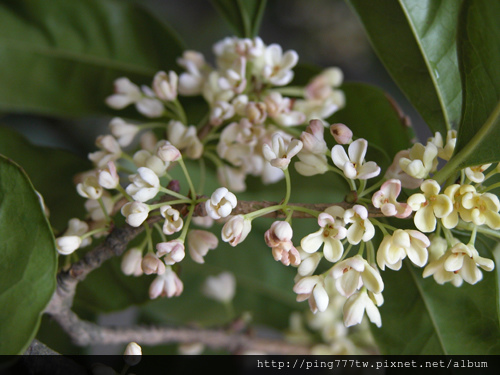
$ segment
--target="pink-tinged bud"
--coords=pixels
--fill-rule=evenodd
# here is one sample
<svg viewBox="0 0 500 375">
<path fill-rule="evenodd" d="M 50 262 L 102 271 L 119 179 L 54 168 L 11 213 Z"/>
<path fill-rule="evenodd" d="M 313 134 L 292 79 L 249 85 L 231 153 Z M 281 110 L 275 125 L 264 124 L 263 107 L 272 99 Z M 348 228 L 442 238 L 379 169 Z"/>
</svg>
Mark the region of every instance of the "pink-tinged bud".
<svg viewBox="0 0 500 375">
<path fill-rule="evenodd" d="M 240 243 L 244 241 L 251 230 L 251 220 L 247 219 L 242 215 L 237 215 L 230 218 L 223 226 L 221 236 L 224 242 L 228 242 L 233 247 Z"/>
<path fill-rule="evenodd" d="M 132 248 L 124 254 L 121 264 L 121 269 L 124 274 L 127 275 L 139 276 L 143 274 L 142 265 L 142 250 L 136 248 Z"/>
<path fill-rule="evenodd" d="M 246 116 L 251 123 L 254 124 L 261 124 L 266 120 L 267 116 L 266 107 L 264 103 L 258 102 L 251 102 L 247 104 L 246 109 Z"/>
<path fill-rule="evenodd" d="M 204 263 L 204 257 L 208 252 L 209 250 L 214 249 L 218 246 L 218 240 L 216 236 L 212 233 L 207 231 L 201 230 L 192 230 L 188 232 L 187 238 L 188 242 L 188 247 L 191 258 L 196 262 L 202 264 Z"/>
<path fill-rule="evenodd" d="M 125 363 L 129 366 L 134 366 L 138 364 L 140 362 L 142 354 L 142 349 L 137 343 L 133 342 L 132 342 L 127 345 L 127 346 L 124 352 L 124 359 Z"/>
<path fill-rule="evenodd" d="M 177 97 L 177 92 L 178 78 L 177 74 L 173 71 L 169 71 L 168 74 L 163 71 L 160 71 L 155 75 L 152 86 L 155 93 L 158 98 L 165 101 L 174 101 Z"/>
<path fill-rule="evenodd" d="M 167 141 L 166 141 L 160 145 L 159 146 L 157 152 L 157 156 L 162 160 L 166 162 L 173 162 L 179 160 L 182 156 L 180 151 L 174 146 Z"/>
<path fill-rule="evenodd" d="M 158 275 L 152 283 L 149 290 L 149 295 L 152 300 L 160 296 L 165 296 L 169 298 L 174 296 L 178 296 L 182 293 L 183 289 L 183 284 L 175 272 L 169 267 L 167 267 L 165 273 L 161 275 Z"/>
<path fill-rule="evenodd" d="M 157 252 L 157 256 L 160 257 L 166 255 L 164 260 L 166 265 L 172 265 L 179 262 L 183 260 L 185 256 L 185 247 L 183 241 L 176 239 L 166 242 L 158 243 L 156 246 Z"/>
<path fill-rule="evenodd" d="M 154 274 L 158 274 L 160 275 L 164 273 L 166 268 L 165 269 L 165 265 L 155 254 L 151 253 L 147 253 L 144 257 L 141 264 L 143 270 L 146 275 Z"/>
<path fill-rule="evenodd" d="M 332 124 L 330 128 L 330 131 L 336 142 L 340 144 L 347 144 L 351 142 L 352 141 L 353 133 L 346 125 L 339 123 L 337 124 Z"/>
<path fill-rule="evenodd" d="M 116 167 L 113 161 L 107 162 L 107 167 L 99 171 L 98 176 L 98 182 L 100 186 L 106 189 L 115 189 L 119 183 L 119 178 Z"/>
</svg>

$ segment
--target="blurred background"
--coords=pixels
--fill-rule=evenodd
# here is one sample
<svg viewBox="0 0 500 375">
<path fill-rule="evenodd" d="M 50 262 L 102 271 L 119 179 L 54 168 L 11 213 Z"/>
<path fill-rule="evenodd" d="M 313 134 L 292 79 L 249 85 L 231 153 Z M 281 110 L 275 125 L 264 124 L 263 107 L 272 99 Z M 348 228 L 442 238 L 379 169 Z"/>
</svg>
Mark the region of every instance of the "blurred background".
<svg viewBox="0 0 500 375">
<path fill-rule="evenodd" d="M 373 84 L 383 89 L 396 100 L 411 121 L 419 139 L 426 139 L 430 134 L 418 114 L 408 102 L 389 76 L 373 51 L 366 35 L 356 16 L 344 0 L 269 0 L 262 22 L 260 35 L 266 44 L 279 43 L 284 50 L 293 49 L 297 51 L 300 57 L 299 62 L 315 64 L 323 67 L 338 66 L 344 71 L 345 81 L 357 81 Z M 215 42 L 227 36 L 232 35 L 232 31 L 208 0 L 135 0 L 174 29 L 188 48 L 202 52 L 209 61 L 213 57 L 212 46 Z M 106 132 L 109 119 L 96 118 L 74 119 L 60 119 L 22 114 L 2 114 L 2 123 L 12 127 L 23 134 L 35 144 L 54 146 L 71 150 L 85 157 L 94 147 L 95 137 Z"/>
</svg>

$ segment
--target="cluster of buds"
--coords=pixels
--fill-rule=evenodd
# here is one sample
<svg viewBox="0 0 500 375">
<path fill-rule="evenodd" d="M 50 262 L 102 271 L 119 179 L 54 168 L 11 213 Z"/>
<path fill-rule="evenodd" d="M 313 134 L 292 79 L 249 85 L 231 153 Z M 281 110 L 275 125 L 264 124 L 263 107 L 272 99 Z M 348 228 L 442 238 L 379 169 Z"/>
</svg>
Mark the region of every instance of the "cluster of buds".
<svg viewBox="0 0 500 375">
<path fill-rule="evenodd" d="M 345 124 L 330 124 L 325 120 L 344 105 L 344 95 L 339 88 L 343 79 L 340 69 L 329 68 L 312 78 L 305 87 L 291 86 L 298 57 L 295 51 L 284 52 L 277 44 L 265 45 L 261 39 L 226 38 L 214 45 L 215 67 L 208 63 L 202 54 L 188 50 L 177 61 L 184 71 L 179 75 L 173 71 L 156 73 L 151 86 L 138 86 L 125 78 L 116 79 L 114 93 L 105 100 L 114 110 L 134 105 L 139 112 L 155 121 L 134 125 L 116 116 L 109 124 L 111 134 L 99 136 L 95 144 L 99 150 L 88 155 L 95 168 L 79 176 L 75 190 L 85 199 L 88 216 L 85 221 L 72 219 L 66 232 L 56 240 L 60 254 L 67 255 L 90 243 L 91 239 L 109 231 L 115 214 L 122 213 L 128 226 L 145 228 L 143 243 L 127 250 L 122 259 L 122 270 L 127 276 L 156 275 L 149 289 L 150 298 L 179 296 L 183 291 L 179 265 L 186 258 L 186 245 L 192 262 L 204 263 L 209 251 L 218 248 L 218 236 L 204 229 L 191 229 L 192 224 L 208 228 L 214 223 L 223 224 L 221 239 L 233 246 L 241 244 L 251 231 L 253 220 L 274 213 L 282 213 L 285 220 L 276 220 L 264 234 L 264 241 L 271 249 L 272 258 L 284 265 L 298 268 L 293 289 L 299 301 L 308 301 L 312 314 L 322 314 L 334 308 L 337 312 L 329 328 L 338 326 L 341 310 L 344 328 L 361 324 L 365 315 L 376 325 L 381 327 L 382 321 L 378 307 L 383 304 L 383 270 L 400 270 L 404 261 L 423 269 L 423 277 L 433 276 L 438 283 L 450 282 L 457 287 L 464 281 L 473 284 L 482 279 L 482 270 L 492 271 L 494 262 L 481 256 L 475 246 L 476 234 L 500 229 L 500 201 L 484 183 L 500 169 L 489 164 L 464 169 L 460 182 L 442 186 L 435 179 L 440 159 L 445 162 L 452 158 L 457 132 L 449 131 L 445 140 L 438 132 L 425 145 L 418 143 L 396 154 L 392 164 L 383 175 L 376 162 L 367 160 L 368 140 L 355 136 Z M 340 175 L 351 188 L 353 198 L 346 204 L 317 209 L 312 205 L 290 203 L 292 184 L 289 168 L 291 164 L 301 176 L 307 177 L 329 173 Z M 260 177 L 264 185 L 286 179 L 286 197 L 276 205 L 247 205 L 243 211 L 235 194 L 246 190 L 246 180 L 248 175 Z M 208 160 L 215 165 L 220 187 L 210 194 L 198 195 L 184 160 Z M 208 112 L 198 125 L 189 124 L 180 96 L 201 96 L 208 105 Z M 317 219 L 317 229 L 294 243 L 292 221 L 296 212 Z M 208 295 L 221 301 L 231 300 L 234 293 L 233 282 L 225 278 L 223 283 L 211 282 Z M 413 220 L 416 229 L 400 229 L 392 225 L 396 219 Z M 170 176 L 175 167 L 182 170 L 185 182 L 183 194 L 179 182 Z M 456 230 L 472 232 L 467 245 L 453 235 Z M 156 230 L 161 239 L 154 244 L 152 232 Z M 377 244 L 375 235 L 378 229 L 384 239 Z"/>
</svg>

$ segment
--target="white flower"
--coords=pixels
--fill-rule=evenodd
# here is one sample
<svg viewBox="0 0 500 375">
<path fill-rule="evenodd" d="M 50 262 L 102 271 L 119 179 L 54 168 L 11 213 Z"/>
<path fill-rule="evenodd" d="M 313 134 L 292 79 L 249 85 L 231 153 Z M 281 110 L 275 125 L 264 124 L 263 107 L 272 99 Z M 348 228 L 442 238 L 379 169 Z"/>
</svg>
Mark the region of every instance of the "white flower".
<svg viewBox="0 0 500 375">
<path fill-rule="evenodd" d="M 332 267 L 331 272 L 332 276 L 336 281 L 335 285 L 339 293 L 345 297 L 349 297 L 357 290 L 364 286 L 373 293 L 381 293 L 384 288 L 384 283 L 378 271 L 373 267 L 363 258 L 359 255 L 343 260 Z"/>
<path fill-rule="evenodd" d="M 428 139 L 428 142 L 433 143 L 438 149 L 438 157 L 439 157 L 445 160 L 450 160 L 455 148 L 457 137 L 457 130 L 448 130 L 447 135 L 446 144 L 444 144 L 442 136 L 439 132 L 435 132 L 435 137 Z"/>
<path fill-rule="evenodd" d="M 297 249 L 299 251 L 301 262 L 297 269 L 297 274 L 303 277 L 312 275 L 316 269 L 320 262 L 323 257 L 321 253 L 317 252 L 311 254 L 302 250 L 299 246 Z"/>
<path fill-rule="evenodd" d="M 163 226 L 163 233 L 167 235 L 171 235 L 172 234 L 180 231 L 183 227 L 183 220 L 180 215 L 179 211 L 173 208 L 169 205 L 165 205 L 160 207 L 160 212 L 162 216 L 166 219 Z"/>
<path fill-rule="evenodd" d="M 468 178 L 472 181 L 477 183 L 481 183 L 484 181 L 485 177 L 483 172 L 489 168 L 492 164 L 484 164 L 482 165 L 470 167 L 465 168 L 465 173 L 467 177 Z"/>
<path fill-rule="evenodd" d="M 307 151 L 314 154 L 319 154 L 324 155 L 328 151 L 328 147 L 324 139 L 324 126 L 322 121 L 315 119 L 317 120 L 311 120 L 305 131 L 302 132 L 300 138 L 303 144 L 303 151 Z"/>
<path fill-rule="evenodd" d="M 463 209 L 459 211 L 462 219 L 467 222 L 471 222 L 477 225 L 481 225 L 485 224 L 491 228 L 496 230 L 500 229 L 500 215 L 498 212 L 500 209 L 500 203 L 499 199 L 496 195 L 489 193 L 477 193 L 471 189 L 471 191 L 469 191 L 462 196 L 461 205 Z"/>
<path fill-rule="evenodd" d="M 236 196 L 232 193 L 225 187 L 222 187 L 215 190 L 210 199 L 206 201 L 206 210 L 208 215 L 215 220 L 229 216 L 231 212 L 237 205 L 237 200 Z"/>
<path fill-rule="evenodd" d="M 161 159 L 153 152 L 146 150 L 142 149 L 134 153 L 133 157 L 133 161 L 137 168 L 145 167 L 153 171 L 156 175 L 160 177 L 166 174 L 166 171 L 169 165 L 169 162 L 166 162 Z"/>
<path fill-rule="evenodd" d="M 247 84 L 246 75 L 246 59 L 242 57 L 235 59 L 231 67 L 231 68 L 224 70 L 224 76 L 219 78 L 218 84 L 222 90 L 230 90 L 237 94 L 241 94 L 245 89 Z"/>
<path fill-rule="evenodd" d="M 236 286 L 236 280 L 233 274 L 229 272 L 223 272 L 219 274 L 220 275 L 207 277 L 202 287 L 203 294 L 207 297 L 218 301 L 224 303 L 230 302 L 234 297 Z"/>
<path fill-rule="evenodd" d="M 470 284 L 474 284 L 481 280 L 483 275 L 477 266 L 486 271 L 492 271 L 494 268 L 494 262 L 486 258 L 480 257 L 477 251 L 471 243 L 466 245 L 454 239 L 454 244 L 452 248 L 448 249 L 445 254 L 438 259 L 429 263 L 424 270 L 423 275 L 424 278 L 432 275 L 437 283 L 442 284 L 449 282 L 458 287 L 462 284 L 463 280 Z"/>
<path fill-rule="evenodd" d="M 114 189 L 118 186 L 119 182 L 119 178 L 116 167 L 114 162 L 110 161 L 104 169 L 99 170 L 98 175 L 98 184 L 106 189 Z"/>
<path fill-rule="evenodd" d="M 329 298 L 328 294 L 325 289 L 324 278 L 316 275 L 314 276 L 307 276 L 302 278 L 297 281 L 292 290 L 297 294 L 297 301 L 299 302 L 303 301 L 307 299 L 311 310 L 315 315 L 318 311 L 323 312 L 327 309 L 329 302 Z"/>
<path fill-rule="evenodd" d="M 126 347 L 125 351 L 124 352 L 124 359 L 125 363 L 129 366 L 134 366 L 138 364 L 140 362 L 142 354 L 142 348 L 135 342 L 130 342 Z"/>
<path fill-rule="evenodd" d="M 307 99 L 318 100 L 318 101 L 325 100 L 332 96 L 334 92 L 333 88 L 341 85 L 343 80 L 343 73 L 340 69 L 335 67 L 331 67 L 324 70 L 318 75 L 314 77 L 311 81 L 305 88 L 305 96 Z"/>
<path fill-rule="evenodd" d="M 219 126 L 226 120 L 228 120 L 234 116 L 235 112 L 233 105 L 227 102 L 217 101 L 212 108 L 210 112 L 210 124 L 213 126 Z"/>
<path fill-rule="evenodd" d="M 301 247 L 305 252 L 310 253 L 316 252 L 323 244 L 323 252 L 326 259 L 332 263 L 338 261 L 341 257 L 343 253 L 343 246 L 340 240 L 344 239 L 347 234 L 347 230 L 344 228 L 343 223 L 338 223 L 330 214 L 322 212 L 318 218 L 318 223 L 321 228 L 316 232 L 309 234 L 301 240 Z"/>
<path fill-rule="evenodd" d="M 367 209 L 363 206 L 359 205 L 354 205 L 353 208 L 346 210 L 344 214 L 344 220 L 346 224 L 352 223 L 347 231 L 347 238 L 349 242 L 354 245 L 358 244 L 361 240 L 366 242 L 372 239 L 375 233 L 375 229 L 373 225 L 370 221 L 368 217 L 368 213 Z"/>
<path fill-rule="evenodd" d="M 145 116 L 150 118 L 154 118 L 161 117 L 163 114 L 165 109 L 161 101 L 155 98 L 155 94 L 153 90 L 147 86 L 143 85 L 141 88 L 143 92 L 143 96 L 136 104 L 136 108 L 139 112 Z"/>
<path fill-rule="evenodd" d="M 402 261 L 407 255 L 412 262 L 419 267 L 423 267 L 427 263 L 428 255 L 427 247 L 430 247 L 430 241 L 423 233 L 413 230 L 405 230 L 397 229 L 392 236 L 386 235 L 380 245 L 377 254 L 377 262 L 380 268 L 384 271 L 386 266 L 394 270 L 399 270 L 402 265 Z"/>
<path fill-rule="evenodd" d="M 227 165 L 224 165 L 217 168 L 217 175 L 219 184 L 235 192 L 241 192 L 246 190 L 246 186 L 245 181 L 246 175 L 242 169 L 233 168 Z"/>
<path fill-rule="evenodd" d="M 380 190 L 373 194 L 372 199 L 373 206 L 381 209 L 382 213 L 386 216 L 395 216 L 399 218 L 406 218 L 411 214 L 412 210 L 408 204 L 404 203 L 397 202 L 397 198 L 401 191 L 401 181 L 396 179 L 392 179 L 387 181 L 381 186 Z"/>
<path fill-rule="evenodd" d="M 474 284 L 482 279 L 482 274 L 478 267 L 478 266 L 486 271 L 492 271 L 494 268 L 494 262 L 490 259 L 484 258 L 480 256 L 475 248 L 472 244 L 468 244 L 458 243 L 450 249 L 443 264 L 446 271 L 458 274 L 463 278 L 463 280 L 470 284 Z"/>
<path fill-rule="evenodd" d="M 371 161 L 366 163 L 363 161 L 367 150 L 368 142 L 364 139 L 358 139 L 350 144 L 348 148 L 348 156 L 342 145 L 335 145 L 332 149 L 331 156 L 334 163 L 338 168 L 342 170 L 347 178 L 354 179 L 367 179 L 375 177 L 380 174 L 380 168 L 376 163 Z"/>
<path fill-rule="evenodd" d="M 424 179 L 417 179 L 411 176 L 401 169 L 400 162 L 402 158 L 409 158 L 409 150 L 402 150 L 397 153 L 394 157 L 393 162 L 384 175 L 385 179 L 397 179 L 401 181 L 402 187 L 410 189 L 414 189 L 419 187 Z"/>
<path fill-rule="evenodd" d="M 291 264 L 294 265 L 299 265 L 301 260 L 299 252 L 293 245 L 291 240 L 293 236 L 293 231 L 289 223 L 285 221 L 276 221 L 271 225 L 270 229 L 265 232 L 265 241 L 268 246 L 272 248 L 273 257 L 276 261 L 280 261 L 287 266 Z"/>
<path fill-rule="evenodd" d="M 178 121 L 170 121 L 167 128 L 167 137 L 168 141 L 182 152 L 182 154 L 189 158 L 193 159 L 197 159 L 202 156 L 203 150 L 203 146 L 197 136 L 196 127 L 192 126 L 186 126 Z"/>
<path fill-rule="evenodd" d="M 137 173 L 138 174 L 134 174 L 129 177 L 132 183 L 126 187 L 126 192 L 135 200 L 141 202 L 145 202 L 155 197 L 159 191 L 160 185 L 159 179 L 157 175 L 151 169 L 144 167 L 139 167 Z"/>
<path fill-rule="evenodd" d="M 82 240 L 80 236 L 71 235 L 69 236 L 64 236 L 56 238 L 55 243 L 56 241 L 56 246 L 58 253 L 64 255 L 68 255 L 72 253 L 76 250 L 81 246 Z"/>
<path fill-rule="evenodd" d="M 156 153 L 159 158 L 165 162 L 168 163 L 177 161 L 182 158 L 182 155 L 180 151 L 173 145 L 170 142 L 166 141 L 162 142 L 160 141 L 157 146 L 157 151 Z"/>
<path fill-rule="evenodd" d="M 150 286 L 149 291 L 149 295 L 152 300 L 160 296 L 165 296 L 169 298 L 180 295 L 183 290 L 183 284 L 175 272 L 170 267 L 166 267 L 165 272 L 155 278 Z"/>
<path fill-rule="evenodd" d="M 269 163 L 274 167 L 279 168 L 283 170 L 287 169 L 291 159 L 294 156 L 302 149 L 303 145 L 301 141 L 295 139 L 286 144 L 284 139 L 282 135 L 278 132 L 273 134 L 272 139 L 272 146 L 269 146 L 267 143 L 263 145 L 263 149 L 262 149 L 264 156 Z"/>
<path fill-rule="evenodd" d="M 160 275 L 164 273 L 166 268 L 164 263 L 160 260 L 158 256 L 153 253 L 147 253 L 143 258 L 141 264 L 142 269 L 145 274 L 148 275 L 152 274 L 156 274 Z"/>
<path fill-rule="evenodd" d="M 420 187 L 423 193 L 414 194 L 408 198 L 407 202 L 413 211 L 417 211 L 414 217 L 415 226 L 422 232 L 432 232 L 436 228 L 437 218 L 441 218 L 450 214 L 453 210 L 453 205 L 451 200 L 446 194 L 439 194 L 440 188 L 439 184 L 435 181 L 430 179 L 423 182 Z"/>
<path fill-rule="evenodd" d="M 121 265 L 121 269 L 124 274 L 127 275 L 139 276 L 143 274 L 142 265 L 142 250 L 138 248 L 131 248 L 125 253 L 122 259 Z"/>
<path fill-rule="evenodd" d="M 179 76 L 178 87 L 179 94 L 189 96 L 201 94 L 203 84 L 205 79 L 203 72 L 200 70 L 206 65 L 205 63 L 204 56 L 200 53 L 195 51 L 187 50 L 183 52 L 182 58 L 177 59 L 178 64 L 187 70 Z"/>
<path fill-rule="evenodd" d="M 204 257 L 208 252 L 209 250 L 217 248 L 218 244 L 218 240 L 216 236 L 212 233 L 207 231 L 201 230 L 191 230 L 188 232 L 187 239 L 188 247 L 191 258 L 196 262 L 202 264 L 204 263 Z"/>
<path fill-rule="evenodd" d="M 87 200 L 84 205 L 85 209 L 89 214 L 91 219 L 97 222 L 105 220 L 106 216 L 101 205 L 98 200 Z M 109 196 L 104 195 L 101 197 L 101 201 L 107 213 L 111 213 L 114 207 L 113 199 Z"/>
<path fill-rule="evenodd" d="M 399 160 L 399 164 L 402 170 L 412 177 L 419 179 L 426 178 L 430 173 L 435 171 L 437 166 L 438 160 L 437 161 L 438 148 L 433 143 L 429 143 L 425 146 L 417 142 L 410 150 L 407 157 L 401 157 Z"/>
<path fill-rule="evenodd" d="M 275 44 L 271 44 L 265 50 L 265 65 L 262 72 L 263 78 L 274 85 L 279 86 L 284 86 L 291 82 L 294 75 L 291 69 L 298 63 L 298 55 L 295 51 L 291 50 L 283 54 L 281 46 Z"/>
<path fill-rule="evenodd" d="M 120 146 L 115 138 L 111 135 L 98 136 L 96 140 L 96 146 L 101 150 L 89 154 L 88 157 L 98 168 L 104 168 L 108 162 L 117 160 L 121 157 L 122 151 Z"/>
<path fill-rule="evenodd" d="M 305 122 L 306 118 L 305 114 L 301 112 L 292 110 L 293 106 L 293 102 L 290 98 L 284 97 L 278 92 L 272 92 L 264 98 L 264 101 L 267 114 L 269 116 L 275 120 L 277 124 L 284 126 L 294 126 L 299 125 Z"/>
<path fill-rule="evenodd" d="M 335 123 L 337 124 L 332 124 L 330 127 L 330 131 L 336 142 L 340 144 L 348 144 L 352 141 L 353 133 L 346 125 L 339 123 Z"/>
<path fill-rule="evenodd" d="M 380 312 L 377 307 L 380 302 L 376 304 L 369 296 L 365 289 L 350 296 L 344 305 L 343 311 L 344 317 L 344 323 L 346 327 L 349 327 L 358 324 L 360 324 L 363 318 L 365 311 L 371 321 L 379 327 L 382 325 Z"/>
<path fill-rule="evenodd" d="M 129 202 L 122 206 L 121 211 L 122 215 L 126 218 L 126 222 L 131 226 L 135 227 L 139 227 L 147 218 L 149 214 L 149 206 L 141 202 L 133 201 L 135 202 Z"/>
<path fill-rule="evenodd" d="M 122 77 L 114 81 L 114 94 L 106 98 L 106 104 L 114 109 L 122 109 L 129 105 L 138 101 L 142 98 L 142 94 L 138 86 L 132 83 L 128 78 Z"/>
<path fill-rule="evenodd" d="M 64 232 L 63 236 L 56 238 L 56 247 L 58 252 L 63 255 L 67 255 L 72 253 L 76 250 L 81 247 L 85 247 L 91 243 L 91 238 L 89 237 L 82 239 L 83 235 L 88 232 L 89 228 L 87 223 L 76 218 L 71 218 L 68 223 L 68 229 Z"/>
<path fill-rule="evenodd" d="M 298 173 L 304 176 L 311 176 L 319 174 L 323 174 L 328 171 L 328 163 L 326 155 L 316 154 L 305 151 L 302 149 L 297 155 L 300 161 L 296 162 L 294 166 Z"/>
<path fill-rule="evenodd" d="M 85 198 L 96 200 L 102 196 L 103 190 L 102 186 L 100 185 L 97 176 L 91 175 L 86 177 L 82 183 L 77 184 L 76 188 L 79 195 Z"/>
<path fill-rule="evenodd" d="M 132 141 L 139 131 L 141 129 L 136 125 L 125 122 L 122 118 L 116 117 L 110 121 L 109 126 L 112 135 L 116 138 L 118 143 L 121 147 L 125 147 L 131 144 Z"/>
<path fill-rule="evenodd" d="M 237 215 L 230 218 L 224 225 L 222 229 L 221 237 L 224 242 L 228 242 L 233 247 L 240 243 L 244 241 L 251 230 L 251 220 L 247 219 L 242 215 Z"/>
<path fill-rule="evenodd" d="M 155 75 L 152 86 L 155 93 L 158 98 L 164 101 L 174 101 L 177 97 L 177 88 L 178 78 L 177 74 L 173 71 L 169 71 L 168 74 L 164 71 L 160 71 Z"/>
<path fill-rule="evenodd" d="M 156 244 L 157 253 L 155 254 L 159 257 L 166 255 L 164 261 L 166 265 L 172 265 L 179 262 L 183 260 L 185 256 L 185 250 L 184 241 L 177 239 L 175 239 L 167 242 L 163 242 Z"/>
</svg>

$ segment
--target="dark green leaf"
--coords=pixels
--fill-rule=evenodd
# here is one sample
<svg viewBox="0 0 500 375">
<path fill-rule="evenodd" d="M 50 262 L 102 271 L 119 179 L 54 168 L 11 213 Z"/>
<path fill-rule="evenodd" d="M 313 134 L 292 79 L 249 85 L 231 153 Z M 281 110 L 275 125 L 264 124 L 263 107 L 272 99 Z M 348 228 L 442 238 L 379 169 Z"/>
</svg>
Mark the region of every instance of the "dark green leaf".
<svg viewBox="0 0 500 375">
<path fill-rule="evenodd" d="M 385 354 L 473 355 L 500 354 L 500 330 L 498 312 L 498 269 L 491 272 L 483 271 L 483 280 L 474 285 L 465 284 L 458 288 L 450 284 L 439 285 L 431 277 L 422 279 L 422 270 L 406 263 L 400 271 L 388 270 L 382 273 L 385 285 L 384 294 L 385 303 L 380 308 L 382 315 L 382 325 L 380 329 L 373 327 L 372 331 L 381 350 Z M 483 250 L 483 256 L 491 257 L 488 252 Z M 476 247 L 480 247 L 480 241 L 476 241 Z"/>
<path fill-rule="evenodd" d="M 22 354 L 34 337 L 40 324 L 41 314 L 49 301 L 55 289 L 56 283 L 56 268 L 57 262 L 55 244 L 51 229 L 41 207 L 38 197 L 26 174 L 15 163 L 0 155 L 0 256 L 2 260 L 0 264 L 0 325 L 0 353 L 5 354 Z"/>
<path fill-rule="evenodd" d="M 74 181 L 75 174 L 88 170 L 92 167 L 89 162 L 66 151 L 47 147 L 35 146 L 18 133 L 9 128 L 0 126 L 0 152 L 20 164 L 29 176 L 36 190 L 40 192 L 50 212 L 50 222 L 57 230 L 63 230 L 66 226 L 69 219 L 73 217 L 81 217 L 85 212 L 83 207 L 84 201 L 76 192 Z"/>
<path fill-rule="evenodd" d="M 93 114 L 115 114 L 116 112 L 106 107 L 103 100 L 112 93 L 113 80 L 124 75 L 139 84 L 150 84 L 155 73 L 159 70 L 167 70 L 176 68 L 175 60 L 183 51 L 177 38 L 165 25 L 139 6 L 131 2 L 112 0 L 83 0 L 77 1 L 55 0 L 48 1 L 26 0 L 5 0 L 0 3 L 0 23 L 2 27 L 0 38 L 0 79 L 2 83 L 0 90 L 0 109 L 6 111 L 29 112 L 62 116 L 77 116 Z"/>
<path fill-rule="evenodd" d="M 460 117 L 461 99 L 460 78 L 456 55 L 456 34 L 458 14 L 461 0 L 445 0 L 441 1 L 425 0 L 391 0 L 379 1 L 349 0 L 360 18 L 379 57 L 393 78 L 433 131 L 447 132 L 446 130 L 457 125 Z"/>
<path fill-rule="evenodd" d="M 411 147 L 411 139 L 413 136 L 413 131 L 409 126 L 409 121 L 392 98 L 382 90 L 376 87 L 360 83 L 345 83 L 341 88 L 344 92 L 346 96 L 346 107 L 334 114 L 330 121 L 336 123 L 343 123 L 349 127 L 353 132 L 355 137 L 364 138 L 369 142 L 369 146 L 374 147 L 383 156 L 376 159 L 378 164 L 384 166 L 388 166 L 397 152 Z"/>
<path fill-rule="evenodd" d="M 470 1 L 466 0 L 463 5 L 458 36 L 459 47 L 458 52 L 463 85 L 464 102 L 460 127 L 454 156 L 441 174 L 441 179 L 467 166 L 483 164 L 500 161 L 500 154 L 498 146 L 498 140 L 500 136 L 500 77 L 498 73 L 498 68 L 500 64 L 500 25 L 497 17 L 500 11 L 500 0 L 488 0 Z"/>
<path fill-rule="evenodd" d="M 261 21 L 266 5 L 267 0 L 212 0 L 213 5 L 226 20 L 236 33 L 237 36 L 249 38 L 257 36 L 258 34 Z"/>
</svg>

